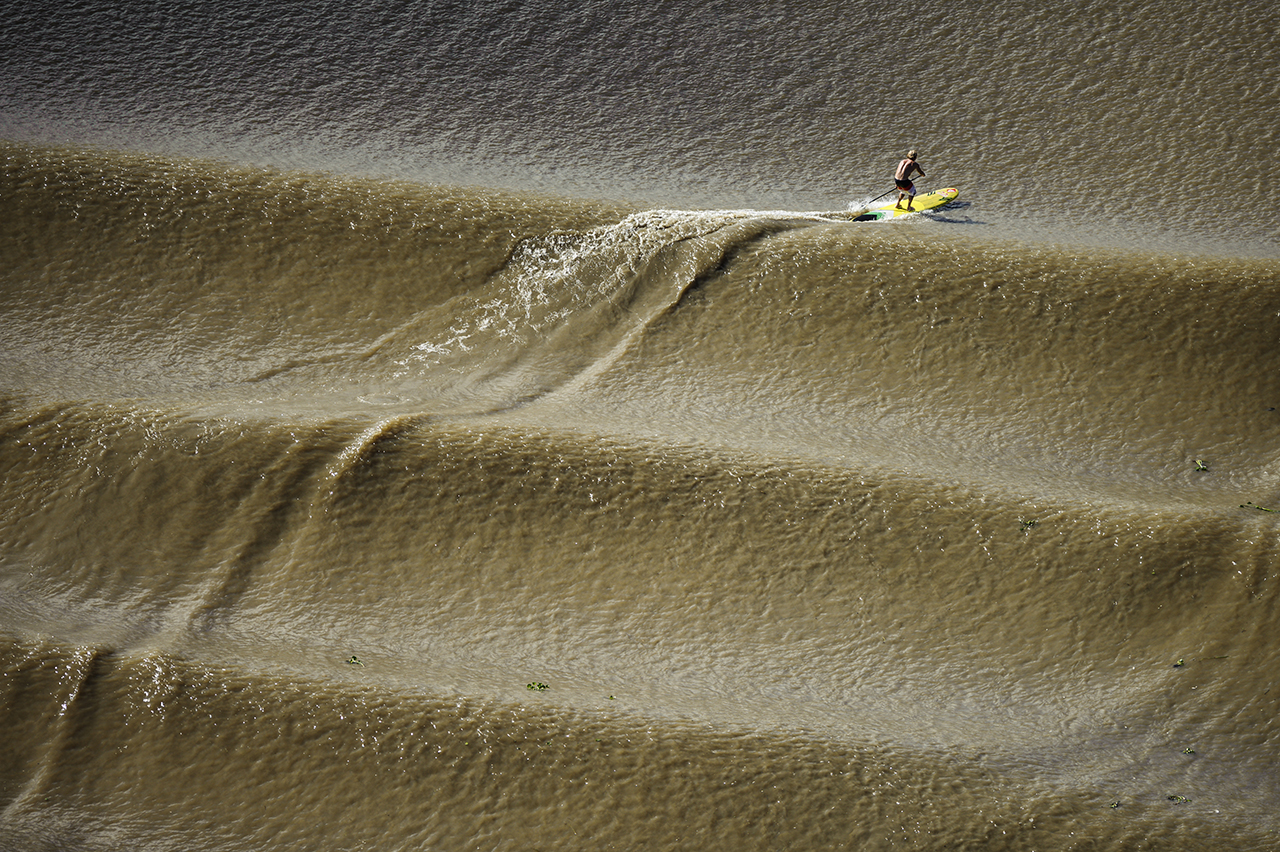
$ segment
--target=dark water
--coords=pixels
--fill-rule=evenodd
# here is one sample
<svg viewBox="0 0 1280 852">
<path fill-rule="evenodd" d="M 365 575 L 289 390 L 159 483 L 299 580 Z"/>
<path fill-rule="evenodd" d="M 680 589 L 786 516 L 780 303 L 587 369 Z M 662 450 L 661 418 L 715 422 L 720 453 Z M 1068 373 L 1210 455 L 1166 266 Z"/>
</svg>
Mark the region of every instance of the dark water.
<svg viewBox="0 0 1280 852">
<path fill-rule="evenodd" d="M 1267 181 L 1280 113 L 1277 12 L 1262 3 L 846 4 L 454 5 L 0 4 L 0 472 L 0 848 L 43 850 L 809 849 L 1266 850 L 1280 847 L 1278 566 L 1280 487 L 1280 218 Z M 921 149 L 922 188 L 959 187 L 959 202 L 935 213 L 880 224 L 840 221 L 881 194 L 905 147 Z"/>
</svg>

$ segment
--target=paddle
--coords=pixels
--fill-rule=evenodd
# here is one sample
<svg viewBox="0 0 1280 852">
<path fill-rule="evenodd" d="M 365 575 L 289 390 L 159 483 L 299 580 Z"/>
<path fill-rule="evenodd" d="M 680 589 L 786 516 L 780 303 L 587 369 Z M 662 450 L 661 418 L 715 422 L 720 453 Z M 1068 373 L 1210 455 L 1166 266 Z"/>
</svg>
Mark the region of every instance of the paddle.
<svg viewBox="0 0 1280 852">
<path fill-rule="evenodd" d="M 898 190 L 896 186 L 895 187 L 870 200 L 867 204 L 873 203 Z"/>
<path fill-rule="evenodd" d="M 872 199 L 868 204 L 872 203 L 898 190 L 895 184 L 895 187 L 891 189 Z"/>
</svg>

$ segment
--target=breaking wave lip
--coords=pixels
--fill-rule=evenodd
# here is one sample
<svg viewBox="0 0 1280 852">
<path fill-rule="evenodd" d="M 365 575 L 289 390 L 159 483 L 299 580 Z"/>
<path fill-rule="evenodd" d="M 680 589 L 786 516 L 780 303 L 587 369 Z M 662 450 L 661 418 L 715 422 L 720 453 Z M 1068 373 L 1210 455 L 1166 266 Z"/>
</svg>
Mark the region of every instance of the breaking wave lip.
<svg viewBox="0 0 1280 852">
<path fill-rule="evenodd" d="M 494 413 L 524 406 L 587 375 L 604 370 L 657 318 L 678 307 L 684 296 L 727 265 L 734 254 L 777 232 L 819 220 L 812 215 L 750 211 L 689 211 L 651 210 L 584 232 L 557 232 L 520 241 L 503 266 L 478 291 L 454 298 L 425 322 L 420 317 L 395 332 L 400 341 L 417 339 L 394 359 L 397 366 L 430 381 L 432 374 L 461 375 L 475 404 L 466 413 Z"/>
</svg>

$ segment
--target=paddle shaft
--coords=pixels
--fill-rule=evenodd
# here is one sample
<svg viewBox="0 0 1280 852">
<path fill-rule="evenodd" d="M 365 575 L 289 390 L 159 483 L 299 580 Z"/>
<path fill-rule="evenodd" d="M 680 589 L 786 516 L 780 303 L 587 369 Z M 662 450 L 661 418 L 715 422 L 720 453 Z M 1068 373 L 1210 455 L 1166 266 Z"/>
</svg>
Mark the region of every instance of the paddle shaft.
<svg viewBox="0 0 1280 852">
<path fill-rule="evenodd" d="M 878 200 L 892 193 L 897 190 L 896 184 L 893 189 L 891 189 L 872 199 L 870 203 Z"/>
</svg>

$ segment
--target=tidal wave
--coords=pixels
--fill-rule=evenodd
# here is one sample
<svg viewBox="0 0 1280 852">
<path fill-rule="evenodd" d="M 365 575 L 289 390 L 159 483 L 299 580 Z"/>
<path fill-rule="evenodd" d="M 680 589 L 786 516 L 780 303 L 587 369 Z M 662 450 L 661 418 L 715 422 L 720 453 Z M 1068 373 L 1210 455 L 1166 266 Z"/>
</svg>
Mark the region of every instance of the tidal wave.
<svg viewBox="0 0 1280 852">
<path fill-rule="evenodd" d="M 1280 451 L 1280 268 L 1274 262 L 1079 250 L 994 241 L 942 222 L 901 229 L 799 211 L 661 210 L 108 153 L 10 146 L 4 148 L 0 355 L 0 617 L 6 714 L 2 839 L 16 848 L 109 848 L 116 836 L 234 850 L 271 842 L 308 848 L 482 848 L 534 826 L 563 848 L 622 846 L 740 848 L 763 826 L 779 844 L 812 848 L 904 830 L 919 845 L 1070 848 L 1081 820 L 1087 845 L 1121 850 L 1150 837 L 1196 849 L 1226 838 L 1259 848 L 1276 828 L 1271 672 Z M 1191 802 L 1201 843 L 1182 844 Z"/>
</svg>

